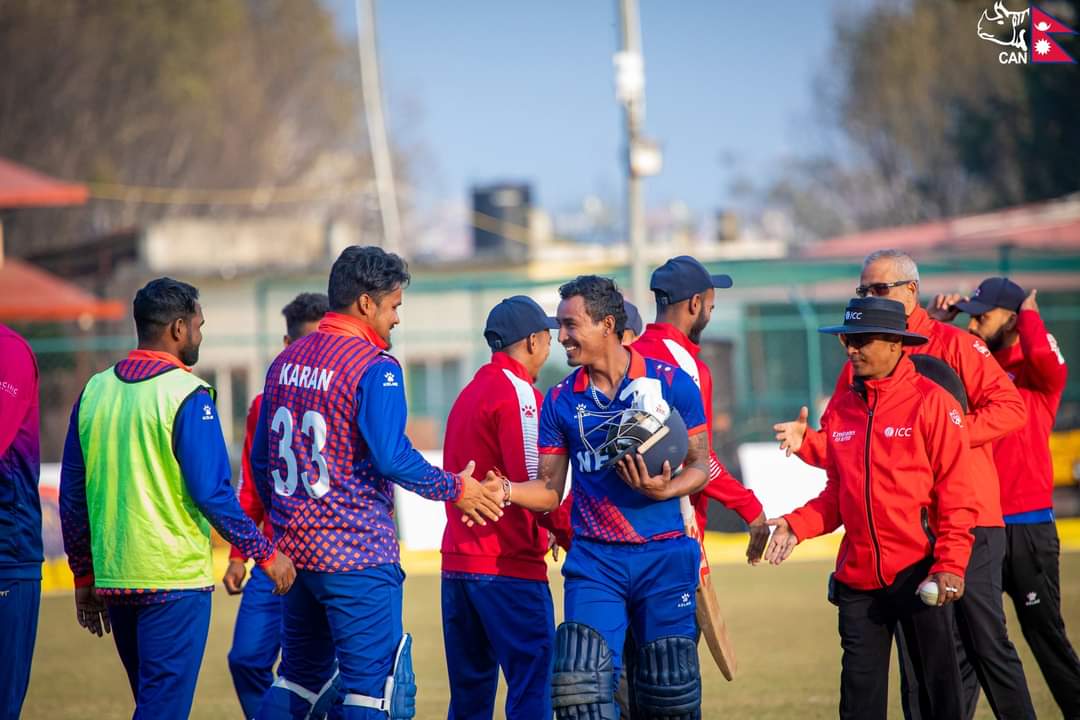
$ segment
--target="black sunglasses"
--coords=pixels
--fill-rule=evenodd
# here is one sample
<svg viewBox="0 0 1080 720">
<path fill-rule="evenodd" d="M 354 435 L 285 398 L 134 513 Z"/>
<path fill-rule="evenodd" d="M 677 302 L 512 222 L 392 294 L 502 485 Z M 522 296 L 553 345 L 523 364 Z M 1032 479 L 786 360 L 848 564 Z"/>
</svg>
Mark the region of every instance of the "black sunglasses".
<svg viewBox="0 0 1080 720">
<path fill-rule="evenodd" d="M 861 285 L 856 288 L 855 292 L 858 297 L 864 298 L 868 295 L 880 297 L 888 294 L 889 289 L 902 286 L 915 281 L 911 280 L 902 280 L 890 283 L 875 283 L 868 285 Z"/>
<path fill-rule="evenodd" d="M 861 348 L 876 340 L 890 340 L 896 337 L 886 333 L 863 333 L 841 334 L 838 336 L 842 344 L 846 347 L 853 347 L 857 349 Z"/>
</svg>

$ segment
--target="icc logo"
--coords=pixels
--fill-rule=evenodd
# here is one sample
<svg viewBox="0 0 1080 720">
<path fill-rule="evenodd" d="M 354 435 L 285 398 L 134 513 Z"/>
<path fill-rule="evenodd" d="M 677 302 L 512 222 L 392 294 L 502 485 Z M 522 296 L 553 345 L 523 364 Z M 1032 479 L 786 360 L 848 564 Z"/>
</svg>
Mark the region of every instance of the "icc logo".
<svg viewBox="0 0 1080 720">
<path fill-rule="evenodd" d="M 1002 64 L 1029 64 L 1029 35 L 1031 40 L 1030 47 L 1030 62 L 1035 63 L 1076 63 L 1074 59 L 1066 53 L 1050 35 L 1055 34 L 1076 34 L 1073 30 L 1035 6 L 1020 10 L 1010 10 L 1002 0 L 997 0 L 991 10 L 984 10 L 977 24 L 977 33 L 980 38 L 1008 49 L 999 52 L 998 61 Z"/>
<path fill-rule="evenodd" d="M 912 427 L 894 427 L 890 426 L 885 428 L 884 432 L 885 438 L 891 438 L 895 437 L 902 438 L 910 438 L 912 435 Z"/>
<path fill-rule="evenodd" d="M 845 320 L 861 320 L 863 313 L 856 311 L 847 311 L 845 314 Z"/>
</svg>

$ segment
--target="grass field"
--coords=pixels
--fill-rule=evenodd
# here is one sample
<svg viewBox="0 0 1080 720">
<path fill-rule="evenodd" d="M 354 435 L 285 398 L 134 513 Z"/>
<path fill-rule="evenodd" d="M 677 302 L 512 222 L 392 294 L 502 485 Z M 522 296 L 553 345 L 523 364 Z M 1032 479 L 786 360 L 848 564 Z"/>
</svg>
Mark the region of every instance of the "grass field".
<svg viewBox="0 0 1080 720">
<path fill-rule="evenodd" d="M 739 674 L 734 682 L 726 683 L 703 648 L 704 718 L 828 718 L 836 716 L 840 658 L 835 609 L 825 600 L 825 585 L 832 561 L 818 559 L 789 563 L 780 568 L 722 564 L 714 565 L 714 580 L 739 656 Z M 43 598 L 31 687 L 23 715 L 28 720 L 46 720 L 130 717 L 134 705 L 111 640 L 92 637 L 76 625 L 70 594 Z M 444 718 L 448 694 L 439 613 L 439 579 L 426 567 L 414 568 L 405 586 L 405 625 L 415 636 L 414 654 L 419 687 L 418 719 Z M 215 591 L 213 621 L 191 718 L 206 719 L 241 718 L 225 662 L 238 600 Z M 1062 556 L 1063 610 L 1075 644 L 1080 644 L 1080 553 L 1070 552 Z M 1010 631 L 1020 651 L 1039 717 L 1061 717 L 1009 608 Z M 891 717 L 900 717 L 894 661 Z M 558 618 L 561 607 L 561 577 L 552 573 Z M 977 718 L 992 718 L 984 699 Z"/>
</svg>

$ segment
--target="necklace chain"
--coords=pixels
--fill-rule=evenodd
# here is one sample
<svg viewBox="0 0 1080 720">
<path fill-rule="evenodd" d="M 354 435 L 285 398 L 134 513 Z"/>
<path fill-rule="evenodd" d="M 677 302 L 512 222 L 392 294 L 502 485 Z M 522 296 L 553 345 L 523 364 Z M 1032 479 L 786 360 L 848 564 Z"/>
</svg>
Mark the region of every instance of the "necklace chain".
<svg viewBox="0 0 1080 720">
<path fill-rule="evenodd" d="M 591 377 L 591 373 L 589 373 L 590 391 L 593 399 L 598 408 L 602 410 L 608 410 L 614 402 L 618 393 L 618 389 L 626 375 L 629 369 L 629 359 L 626 367 L 620 376 L 619 381 L 613 385 L 612 389 L 613 395 L 606 405 L 601 402 L 596 386 Z"/>
</svg>

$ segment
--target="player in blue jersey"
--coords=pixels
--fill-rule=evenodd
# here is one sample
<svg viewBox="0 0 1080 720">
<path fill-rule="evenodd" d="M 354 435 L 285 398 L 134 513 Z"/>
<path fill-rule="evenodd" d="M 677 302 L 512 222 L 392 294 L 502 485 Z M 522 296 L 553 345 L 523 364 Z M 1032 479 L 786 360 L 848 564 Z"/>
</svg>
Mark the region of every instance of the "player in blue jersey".
<svg viewBox="0 0 1080 720">
<path fill-rule="evenodd" d="M 562 498 L 568 466 L 573 462 L 573 548 L 565 562 L 565 622 L 557 629 L 552 701 L 560 720 L 583 717 L 615 720 L 619 713 L 613 697 L 621 667 L 623 643 L 628 625 L 640 644 L 636 659 L 636 704 L 645 716 L 691 720 L 700 717 L 700 676 L 696 646 L 695 597 L 700 556 L 697 542 L 686 536 L 678 498 L 701 490 L 707 482 L 708 441 L 701 395 L 690 376 L 670 364 L 646 358 L 620 343 L 626 320 L 622 297 L 613 281 L 595 276 L 582 276 L 560 287 L 559 338 L 575 371 L 549 391 L 542 407 L 539 430 L 540 463 L 537 480 L 513 484 L 509 502 L 537 511 L 554 511 Z M 648 397 L 659 398 L 680 415 L 689 431 L 689 447 L 681 470 L 665 463 L 660 473 L 651 476 L 640 453 L 618 460 L 608 434 L 626 410 Z"/>
<path fill-rule="evenodd" d="M 386 352 L 410 276 L 403 260 L 378 248 L 353 246 L 344 250 L 331 269 L 328 292 L 330 310 L 313 333 L 289 345 L 270 366 L 251 454 L 252 477 L 268 512 L 279 549 L 290 548 L 296 558 L 297 580 L 283 601 L 282 656 L 276 681 L 264 698 L 257 717 L 263 720 L 307 717 L 315 701 L 333 684 L 336 656 L 347 720 L 412 718 L 415 713 L 415 684 L 411 665 L 409 636 L 402 632 L 402 573 L 393 519 L 393 484 L 397 484 L 430 499 L 453 502 L 469 522 L 484 524 L 501 516 L 502 488 L 498 482 L 485 487 L 472 477 L 472 461 L 458 475 L 429 465 L 405 437 L 406 399 L 400 364 Z"/>
</svg>

